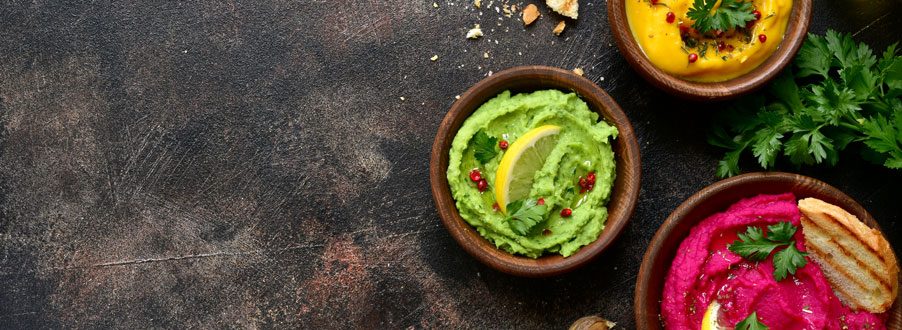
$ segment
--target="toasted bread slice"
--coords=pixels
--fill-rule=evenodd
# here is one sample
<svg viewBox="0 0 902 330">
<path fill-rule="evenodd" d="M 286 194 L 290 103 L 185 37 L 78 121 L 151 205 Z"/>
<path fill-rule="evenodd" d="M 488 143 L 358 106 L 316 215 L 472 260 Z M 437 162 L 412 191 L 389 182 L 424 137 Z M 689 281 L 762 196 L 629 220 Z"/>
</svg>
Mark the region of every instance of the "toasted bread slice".
<svg viewBox="0 0 902 330">
<path fill-rule="evenodd" d="M 546 0 L 546 4 L 552 9 L 556 12 L 564 16 L 574 19 L 578 19 L 578 0 Z"/>
<path fill-rule="evenodd" d="M 856 310 L 864 310 L 874 313 L 886 312 L 892 305 L 898 293 L 899 281 L 899 268 L 896 257 L 888 242 L 878 230 L 868 227 L 855 216 L 839 207 L 814 198 L 807 198 L 797 202 L 802 215 L 801 221 L 805 240 L 805 246 L 811 257 L 821 268 L 836 294 L 844 304 Z"/>
</svg>

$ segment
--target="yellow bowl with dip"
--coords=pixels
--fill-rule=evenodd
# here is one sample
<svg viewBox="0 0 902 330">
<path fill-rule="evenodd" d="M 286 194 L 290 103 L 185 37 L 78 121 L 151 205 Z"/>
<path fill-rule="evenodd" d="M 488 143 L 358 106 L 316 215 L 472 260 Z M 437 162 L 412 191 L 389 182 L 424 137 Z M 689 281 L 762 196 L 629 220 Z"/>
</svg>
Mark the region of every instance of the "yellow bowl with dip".
<svg viewBox="0 0 902 330">
<path fill-rule="evenodd" d="M 729 80 L 747 73 L 760 65 L 778 48 L 786 30 L 792 8 L 792 0 L 751 0 L 757 18 L 748 26 L 737 31 L 723 31 L 721 36 L 704 35 L 691 31 L 692 19 L 686 16 L 693 4 L 693 0 L 627 0 L 625 4 L 627 17 L 631 31 L 644 53 L 655 66 L 668 73 L 691 81 L 713 82 Z M 715 7 L 722 2 L 719 0 Z"/>
<path fill-rule="evenodd" d="M 677 96 L 700 101 L 724 100 L 752 92 L 777 76 L 782 69 L 791 62 L 806 37 L 811 15 L 812 0 L 608 0 L 607 6 L 609 23 L 620 51 L 635 70 L 655 86 Z M 726 22 L 715 18 L 725 17 L 719 13 L 729 12 L 733 14 Z M 695 19 L 706 20 L 716 24 L 697 23 Z"/>
</svg>

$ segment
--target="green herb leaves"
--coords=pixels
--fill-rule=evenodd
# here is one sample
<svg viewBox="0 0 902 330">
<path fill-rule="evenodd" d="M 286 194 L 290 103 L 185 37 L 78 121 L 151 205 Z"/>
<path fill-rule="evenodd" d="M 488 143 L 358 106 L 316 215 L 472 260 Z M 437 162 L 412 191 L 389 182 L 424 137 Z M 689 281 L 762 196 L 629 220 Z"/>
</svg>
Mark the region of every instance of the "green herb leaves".
<svg viewBox="0 0 902 330">
<path fill-rule="evenodd" d="M 776 281 L 780 281 L 787 277 L 787 272 L 794 275 L 797 269 L 805 266 L 808 261 L 804 258 L 807 254 L 800 251 L 795 247 L 795 242 L 793 241 L 788 245 L 786 249 L 780 251 L 775 254 L 773 259 L 774 267 L 774 277 Z"/>
<path fill-rule="evenodd" d="M 718 117 L 707 142 L 728 150 L 719 164 L 717 174 L 722 177 L 739 174 L 739 156 L 750 151 L 764 170 L 774 168 L 781 154 L 794 166 L 821 164 L 835 165 L 839 161 L 840 153 L 853 143 L 863 143 L 862 155 L 865 159 L 889 168 L 902 169 L 902 74 L 902 58 L 897 53 L 896 45 L 889 46 L 879 59 L 867 45 L 854 42 L 850 35 L 829 30 L 825 36 L 809 35 L 792 66 L 772 83 L 768 92 L 742 99 Z"/>
<path fill-rule="evenodd" d="M 789 222 L 781 222 L 774 225 L 768 226 L 768 240 L 776 242 L 786 242 L 791 240 L 795 234 L 797 230 L 797 228 Z"/>
<path fill-rule="evenodd" d="M 773 274 L 776 281 L 780 281 L 786 278 L 787 274 L 795 274 L 797 269 L 805 266 L 807 261 L 804 257 L 808 254 L 798 250 L 795 246 L 795 241 L 792 240 L 798 228 L 789 222 L 781 222 L 777 224 L 768 226 L 766 238 L 760 228 L 753 226 L 748 226 L 745 233 L 738 233 L 739 240 L 730 244 L 729 250 L 751 261 L 763 261 L 778 247 L 786 246 L 786 248 L 776 253 L 773 258 L 774 270 Z"/>
<path fill-rule="evenodd" d="M 757 313 L 754 312 L 745 319 L 736 324 L 735 329 L 738 330 L 770 330 L 767 326 L 760 322 L 757 317 Z"/>
<path fill-rule="evenodd" d="M 772 242 L 764 238 L 762 230 L 756 227 L 748 227 L 746 233 L 739 233 L 738 236 L 741 241 L 737 241 L 730 245 L 729 250 L 747 259 L 754 261 L 760 261 L 765 260 L 776 247 L 783 245 L 782 243 Z"/>
<path fill-rule="evenodd" d="M 536 200 L 532 199 L 527 200 L 519 200 L 509 203 L 506 208 L 509 215 L 507 219 L 512 230 L 519 235 L 527 235 L 530 231 L 533 228 L 542 221 L 547 210 L 547 206 L 543 204 L 539 205 Z"/>
<path fill-rule="evenodd" d="M 486 163 L 496 156 L 498 152 L 495 148 L 497 144 L 497 138 L 489 136 L 483 131 L 479 131 L 474 135 L 473 139 L 474 157 L 482 164 Z"/>
<path fill-rule="evenodd" d="M 694 20 L 693 27 L 701 33 L 717 30 L 724 32 L 739 27 L 744 27 L 747 22 L 755 20 L 752 3 L 741 0 L 723 0 L 718 8 L 714 9 L 717 0 L 694 0 L 693 6 L 687 11 L 687 16 Z"/>
<path fill-rule="evenodd" d="M 902 109 L 897 108 L 892 120 L 881 115 L 876 115 L 873 119 L 862 124 L 862 130 L 868 136 L 863 142 L 874 151 L 885 155 L 884 166 L 895 169 L 902 169 L 902 136 Z"/>
</svg>

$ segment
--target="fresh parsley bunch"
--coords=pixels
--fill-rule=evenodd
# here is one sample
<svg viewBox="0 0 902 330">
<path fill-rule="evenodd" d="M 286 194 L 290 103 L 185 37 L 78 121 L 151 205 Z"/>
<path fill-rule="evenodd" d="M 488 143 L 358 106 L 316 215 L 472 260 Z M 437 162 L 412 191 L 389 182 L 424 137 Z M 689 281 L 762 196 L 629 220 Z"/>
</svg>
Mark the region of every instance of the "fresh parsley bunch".
<svg viewBox="0 0 902 330">
<path fill-rule="evenodd" d="M 717 118 L 708 142 L 728 150 L 718 166 L 717 174 L 722 178 L 739 174 L 739 158 L 745 151 L 751 151 L 763 169 L 774 168 L 779 155 L 783 155 L 795 166 L 827 163 L 833 166 L 839 161 L 840 152 L 853 143 L 862 143 L 867 147 L 862 150 L 863 158 L 893 169 L 902 169 L 902 59 L 897 53 L 897 44 L 890 45 L 878 60 L 867 44 L 854 42 L 850 35 L 830 30 L 823 36 L 810 34 L 791 67 L 773 82 L 767 92 L 742 99 Z"/>
</svg>

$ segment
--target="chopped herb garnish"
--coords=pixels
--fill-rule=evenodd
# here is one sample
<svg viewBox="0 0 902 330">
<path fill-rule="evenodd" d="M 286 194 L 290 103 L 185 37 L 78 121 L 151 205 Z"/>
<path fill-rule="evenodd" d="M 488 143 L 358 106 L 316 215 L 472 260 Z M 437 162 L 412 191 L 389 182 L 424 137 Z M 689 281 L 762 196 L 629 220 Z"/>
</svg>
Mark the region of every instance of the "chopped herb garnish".
<svg viewBox="0 0 902 330">
<path fill-rule="evenodd" d="M 700 44 L 698 48 L 699 53 L 699 57 L 704 58 L 705 58 L 708 48 L 708 43 L 704 42 Z"/>
<path fill-rule="evenodd" d="M 694 38 L 686 38 L 688 39 L 684 40 L 685 45 L 690 48 L 695 48 L 698 44 L 698 40 Z"/>
<path fill-rule="evenodd" d="M 497 138 L 489 136 L 484 131 L 480 131 L 475 134 L 473 138 L 474 156 L 481 164 L 485 164 L 497 155 L 496 145 L 497 147 Z"/>
<path fill-rule="evenodd" d="M 723 32 L 737 28 L 745 27 L 747 22 L 755 20 L 752 3 L 741 0 L 722 0 L 719 7 L 715 10 L 715 6 L 718 0 L 694 0 L 693 6 L 688 11 L 687 16 L 695 21 L 691 26 L 701 33 L 705 33 L 716 30 Z"/>
<path fill-rule="evenodd" d="M 751 261 L 764 261 L 776 248 L 786 246 L 786 248 L 776 253 L 773 258 L 774 270 L 773 274 L 776 281 L 782 281 L 788 274 L 795 274 L 797 269 L 803 267 L 807 264 L 806 253 L 800 251 L 795 247 L 795 243 L 792 239 L 798 228 L 789 222 L 781 222 L 777 224 L 768 226 L 767 237 L 760 228 L 753 226 L 748 226 L 745 233 L 738 233 L 739 239 L 728 246 L 729 250 Z"/>
</svg>

